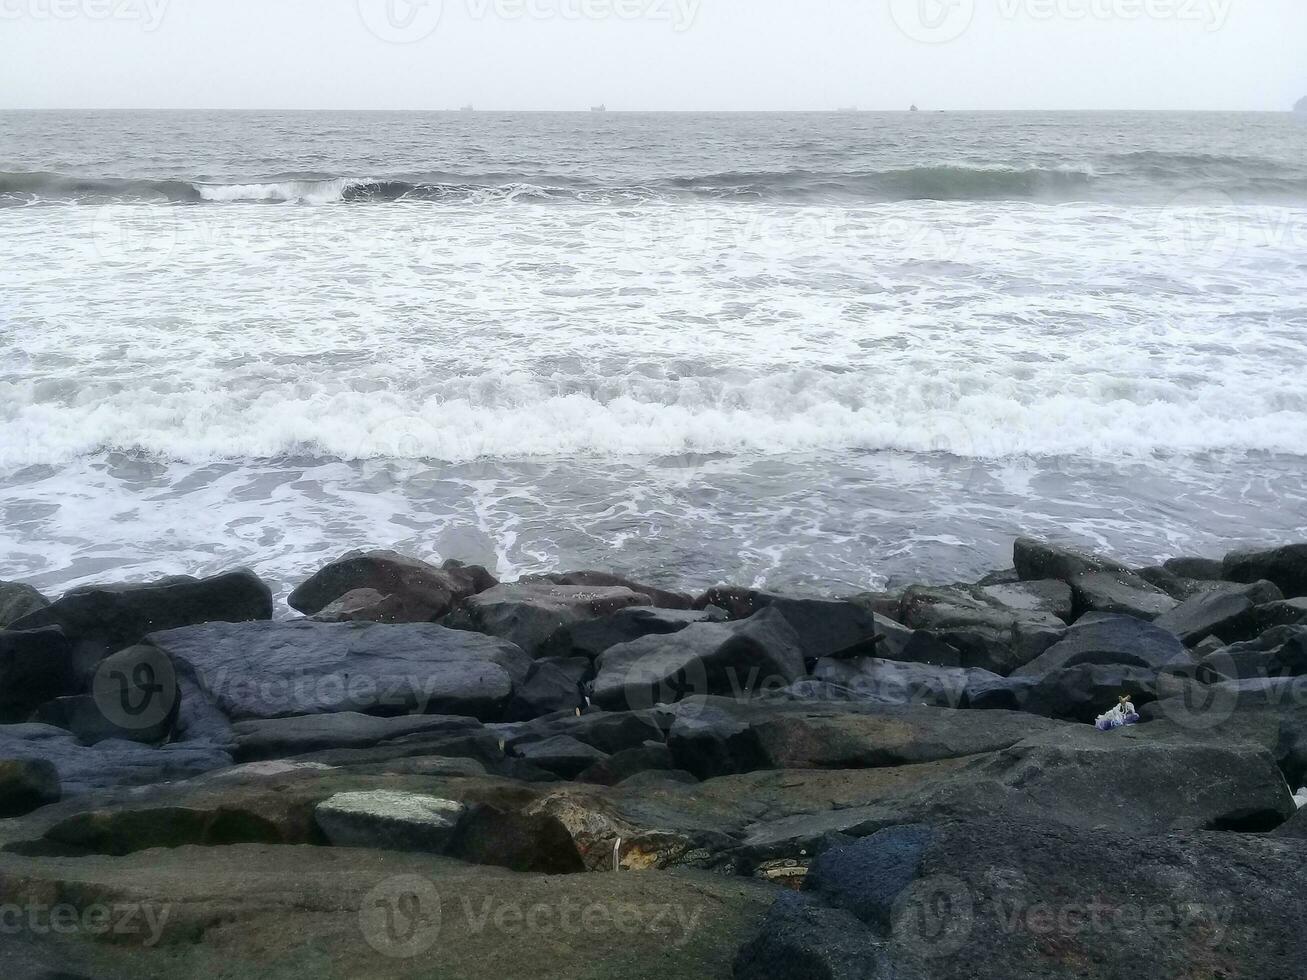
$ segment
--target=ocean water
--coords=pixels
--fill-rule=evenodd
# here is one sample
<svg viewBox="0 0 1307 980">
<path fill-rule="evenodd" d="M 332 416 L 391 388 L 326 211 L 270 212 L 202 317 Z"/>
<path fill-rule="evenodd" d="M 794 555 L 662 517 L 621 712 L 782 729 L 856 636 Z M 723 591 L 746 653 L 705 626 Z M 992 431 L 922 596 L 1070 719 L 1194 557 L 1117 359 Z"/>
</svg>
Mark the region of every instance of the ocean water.
<svg viewBox="0 0 1307 980">
<path fill-rule="evenodd" d="M 359 545 L 484 562 L 503 577 L 560 567 L 610 568 L 689 589 L 726 581 L 807 592 L 846 592 L 914 580 L 953 581 L 1007 565 L 1014 534 L 1055 535 L 1136 561 L 1307 537 L 1307 121 L 1299 114 L 944 114 L 0 113 L 0 575 L 54 592 L 90 581 L 252 566 L 283 592 L 322 562 Z"/>
</svg>

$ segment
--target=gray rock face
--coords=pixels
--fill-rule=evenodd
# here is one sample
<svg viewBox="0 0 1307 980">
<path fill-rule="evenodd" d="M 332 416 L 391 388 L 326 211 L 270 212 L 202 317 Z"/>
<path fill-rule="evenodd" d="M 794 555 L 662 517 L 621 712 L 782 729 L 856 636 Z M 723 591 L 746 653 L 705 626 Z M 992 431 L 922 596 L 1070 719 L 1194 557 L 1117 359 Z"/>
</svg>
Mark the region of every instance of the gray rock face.
<svg viewBox="0 0 1307 980">
<path fill-rule="evenodd" d="M 1073 598 L 1070 586 L 1059 579 L 1042 580 L 981 585 L 981 590 L 987 597 L 1009 608 L 1022 612 L 1034 612 L 1052 615 L 1069 622 L 1073 611 Z"/>
<path fill-rule="evenodd" d="M 48 606 L 13 622 L 11 629 L 29 630 L 59 625 L 76 646 L 75 669 L 85 681 L 103 657 L 138 643 L 148 634 L 201 623 L 269 620 L 272 616 L 272 591 L 253 572 L 243 569 L 203 579 L 174 577 L 147 584 L 114 584 L 74 589 Z"/>
<path fill-rule="evenodd" d="M 1013 676 L 1035 677 L 1053 671 L 1089 664 L 1116 664 L 1146 668 L 1155 672 L 1163 669 L 1193 667 L 1194 660 L 1173 633 L 1135 617 L 1100 613 L 1086 615 L 1069 629 L 1064 638 L 1039 657 L 1013 672 Z"/>
<path fill-rule="evenodd" d="M 422 610 L 417 611 L 402 597 L 394 595 L 384 595 L 372 589 L 359 589 L 346 593 L 332 602 L 312 617 L 316 621 L 329 623 L 350 622 L 371 622 L 382 623 L 419 622 L 429 621 Z"/>
<path fill-rule="evenodd" d="M 703 610 L 674 610 L 637 606 L 633 606 L 604 617 L 583 621 L 566 629 L 566 640 L 559 643 L 560 648 L 566 646 L 572 655 L 587 657 L 593 661 L 611 647 L 651 635 L 670 635 L 697 623 L 710 622 L 725 622 L 728 618 L 725 611 L 711 606 Z"/>
<path fill-rule="evenodd" d="M 1014 546 L 1014 565 L 1021 579 L 1025 581 L 1052 579 L 1067 581 L 1078 574 L 1103 571 L 1118 574 L 1131 574 L 1130 569 L 1120 563 L 1098 555 L 1028 538 L 1018 538 Z"/>
<path fill-rule="evenodd" d="M 25 584 L 0 581 L 0 630 L 8 629 L 10 624 L 49 605 L 49 601 L 33 587 Z"/>
<path fill-rule="evenodd" d="M 1295 842 L 1210 833 L 1171 837 L 1140 837 L 1103 830 L 1078 831 L 1031 821 L 978 820 L 890 828 L 821 856 L 807 875 L 803 895 L 783 894 L 736 960 L 736 980 L 807 976 L 847 980 L 1009 980 L 1014 977 L 1053 980 L 1073 974 L 1086 980 L 1119 980 L 1137 973 L 1143 943 L 1147 943 L 1148 971 L 1157 976 L 1287 977 L 1297 975 L 1307 944 L 1293 924 L 1304 911 L 1293 881 L 1305 854 Z"/>
<path fill-rule="evenodd" d="M 506 716 L 508 721 L 523 721 L 560 712 L 573 712 L 583 709 L 586 705 L 582 689 L 591 676 L 594 667 L 587 657 L 572 658 L 544 658 L 533 663 L 524 680 L 515 691 Z"/>
<path fill-rule="evenodd" d="M 1260 640 L 1231 645 L 1209 654 L 1199 661 L 1198 678 L 1211 681 L 1292 678 L 1307 675 L 1307 628 L 1284 638 L 1279 630 L 1270 631 Z"/>
<path fill-rule="evenodd" d="M 982 669 L 1005 675 L 1038 656 L 1063 636 L 1066 623 L 1051 613 L 1013 609 L 1002 605 L 980 588 L 964 587 L 933 588 L 916 586 L 905 591 L 902 604 L 902 623 L 911 629 L 928 631 L 962 654 L 958 666 Z M 897 651 L 891 659 L 918 660 L 919 656 Z"/>
<path fill-rule="evenodd" d="M 525 678 L 530 662 L 518 647 L 504 641 L 430 624 L 328 624 L 302 621 L 273 623 L 211 624 L 152 634 L 148 641 L 174 659 L 179 677 L 188 678 L 223 713 L 236 720 L 338 712 L 387 715 L 437 713 L 498 720 L 517 684 Z"/>
<path fill-rule="evenodd" d="M 590 588 L 603 587 L 621 587 L 646 597 L 653 607 L 670 610 L 690 610 L 695 600 L 689 594 L 666 590 L 636 582 L 621 576 L 599 571 L 580 571 L 576 572 L 553 573 L 529 577 L 526 582 L 547 582 L 551 584 Z"/>
<path fill-rule="evenodd" d="M 1179 578 L 1203 581 L 1222 581 L 1224 573 L 1224 563 L 1220 560 L 1197 557 L 1180 557 L 1166 560 L 1161 567 Z"/>
<path fill-rule="evenodd" d="M 566 656 L 571 652 L 568 629 L 585 621 L 611 615 L 624 608 L 649 605 L 649 598 L 624 587 L 593 587 L 538 584 L 501 585 L 469 598 L 460 610 L 450 618 L 449 625 L 497 636 L 514 643 L 533 657 Z"/>
<path fill-rule="evenodd" d="M 390 601 L 377 614 L 386 617 L 370 621 L 389 622 L 429 622 L 448 614 L 458 601 L 498 584 L 484 568 L 451 562 L 440 568 L 393 551 L 351 552 L 324 567 L 297 588 L 288 598 L 289 606 L 308 615 L 319 614 L 346 595 L 361 590 L 369 590 Z M 350 604 L 357 607 L 359 599 Z"/>
<path fill-rule="evenodd" d="M 157 748 L 132 742 L 114 740 L 102 742 L 93 747 L 84 746 L 68 731 L 41 724 L 0 726 L 0 759 L 46 760 L 56 767 L 65 796 L 73 796 L 96 790 L 127 786 L 137 786 L 190 778 L 217 769 L 231 766 L 233 758 L 226 752 L 208 743 L 173 743 Z"/>
<path fill-rule="evenodd" d="M 960 711 L 920 706 L 893 706 L 862 704 L 817 705 L 779 701 L 739 702 L 721 698 L 699 698 L 668 708 L 672 719 L 667 742 L 677 766 L 702 779 L 766 769 L 855 769 L 899 766 L 968 756 L 1013 746 L 1035 732 L 1061 730 L 1061 723 L 1008 711 Z"/>
<path fill-rule="evenodd" d="M 1152 620 L 1176 607 L 1178 601 L 1138 576 L 1129 573 L 1098 571 L 1077 574 L 1068 579 L 1074 595 L 1075 612 L 1080 615 L 1091 612 L 1117 613 Z"/>
<path fill-rule="evenodd" d="M 567 779 L 576 778 L 581 772 L 607 759 L 607 754 L 570 736 L 556 736 L 545 740 L 523 743 L 515 748 L 516 754 L 527 762 Z"/>
<path fill-rule="evenodd" d="M 769 608 L 782 614 L 798 634 L 805 657 L 808 661 L 858 650 L 866 645 L 882 632 L 883 613 L 878 615 L 873 597 L 864 596 L 853 600 L 793 597 L 752 589 L 719 586 L 711 589 L 695 603 L 698 608 L 723 608 L 734 619 L 747 619 L 763 609 Z M 890 603 L 896 619 L 899 613 L 899 598 L 895 597 Z"/>
<path fill-rule="evenodd" d="M 24 632 L 0 632 L 0 723 L 17 723 L 26 721 L 39 705 L 57 697 L 72 694 L 77 688 L 73 666 L 74 647 L 59 627 L 48 627 Z"/>
<path fill-rule="evenodd" d="M 1065 669 L 1053 670 L 1038 677 L 1032 685 L 1021 692 L 1021 709 L 1045 717 L 1090 724 L 1099 716 L 1116 706 L 1120 695 L 1129 695 L 1136 707 L 1141 708 L 1153 701 L 1182 696 L 1193 687 L 1199 686 L 1194 681 L 1143 667 L 1119 664 L 1082 663 Z"/>
<path fill-rule="evenodd" d="M 462 803 L 418 794 L 380 790 L 336 794 L 318 805 L 313 812 L 316 823 L 333 846 L 436 853 L 445 851 L 466 809 Z"/>
<path fill-rule="evenodd" d="M 1287 599 L 1307 596 L 1307 542 L 1267 551 L 1239 551 L 1227 555 L 1223 564 L 1223 577 L 1232 581 L 1249 584 L 1264 580 L 1275 584 Z"/>
<path fill-rule="evenodd" d="M 352 712 L 333 713 L 237 722 L 232 727 L 235 739 L 234 756 L 240 762 L 278 759 L 337 749 L 368 748 L 412 735 L 439 736 L 467 735 L 483 731 L 482 725 L 473 718 L 435 715 L 412 715 L 393 717 L 380 717 Z"/>
<path fill-rule="evenodd" d="M 847 689 L 852 700 L 878 701 L 883 703 L 931 705 L 937 707 L 1018 709 L 1020 692 L 1033 681 L 1006 678 L 980 669 L 940 667 L 918 663 L 907 663 L 870 658 L 844 661 L 827 659 L 818 662 L 813 676 L 816 680 Z"/>
<path fill-rule="evenodd" d="M 48 804 L 56 802 L 62 797 L 57 769 L 50 761 L 38 759 L 0 759 L 0 819 L 21 816 Z"/>
<path fill-rule="evenodd" d="M 746 693 L 766 687 L 780 688 L 805 675 L 804 659 L 796 634 L 783 615 L 770 607 L 746 620 L 721 624 L 707 623 L 694 625 L 670 636 L 650 636 L 611 648 L 600 658 L 592 696 L 594 703 L 606 709 L 638 709 L 676 701 L 691 694 Z"/>
<path fill-rule="evenodd" d="M 1192 646 L 1215 634 L 1228 643 L 1250 639 L 1262 632 L 1255 609 L 1260 605 L 1276 602 L 1282 598 L 1277 587 L 1269 582 L 1261 581 L 1237 590 L 1208 593 L 1193 597 L 1155 620 L 1156 625 L 1177 635 L 1188 646 Z"/>
</svg>

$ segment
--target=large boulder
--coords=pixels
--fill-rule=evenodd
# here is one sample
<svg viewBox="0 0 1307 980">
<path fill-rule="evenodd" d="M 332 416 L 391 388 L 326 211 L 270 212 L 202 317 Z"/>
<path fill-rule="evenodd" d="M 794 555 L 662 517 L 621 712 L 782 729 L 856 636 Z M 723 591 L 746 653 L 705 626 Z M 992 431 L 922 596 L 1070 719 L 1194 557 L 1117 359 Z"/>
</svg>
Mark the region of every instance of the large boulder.
<svg viewBox="0 0 1307 980">
<path fill-rule="evenodd" d="M 829 599 L 785 596 L 760 590 L 718 586 L 708 591 L 696 604 L 700 608 L 723 608 L 735 619 L 747 619 L 764 609 L 770 609 L 782 615 L 799 636 L 805 659 L 809 661 L 853 651 L 873 641 L 882 631 L 876 615 L 865 603 L 842 599 Z"/>
<path fill-rule="evenodd" d="M 283 758 L 340 749 L 370 748 L 414 735 L 435 737 L 468 735 L 484 731 L 483 726 L 473 718 L 437 715 L 405 715 L 393 717 L 380 717 L 352 712 L 333 713 L 242 721 L 233 725 L 235 759 L 239 761 L 253 761 Z"/>
<path fill-rule="evenodd" d="M 377 613 L 379 622 L 430 622 L 448 614 L 460 600 L 498 584 L 483 567 L 450 562 L 439 568 L 422 561 L 389 551 L 351 552 L 322 568 L 292 592 L 287 601 L 290 606 L 308 615 L 319 614 L 346 595 L 361 590 L 370 590 L 389 600 Z"/>
<path fill-rule="evenodd" d="M 602 588 L 621 587 L 646 597 L 654 607 L 671 610 L 688 610 L 693 607 L 694 598 L 686 593 L 671 591 L 636 582 L 622 576 L 600 571 L 580 571 L 576 572 L 551 573 L 526 577 L 523 582 L 546 582 L 551 584 L 592 588 Z"/>
<path fill-rule="evenodd" d="M 542 583 L 519 583 L 498 586 L 470 597 L 447 621 L 447 625 L 460 629 L 472 630 L 503 638 L 515 644 L 533 657 L 566 656 L 571 652 L 569 628 L 586 621 L 611 615 L 622 609 L 633 606 L 650 606 L 650 598 L 624 587 L 593 587 L 558 585 Z"/>
<path fill-rule="evenodd" d="M 1192 667 L 1194 660 L 1174 634 L 1134 616 L 1102 613 L 1092 613 L 1076 621 L 1061 640 L 1035 659 L 1014 671 L 1012 675 L 1032 677 L 1085 664 L 1113 664 L 1134 666 L 1154 671 Z"/>
<path fill-rule="evenodd" d="M 45 760 L 55 766 L 65 796 L 75 796 L 96 790 L 186 779 L 232 765 L 232 756 L 221 747 L 202 741 L 170 743 L 158 748 L 128 741 L 110 740 L 84 747 L 69 731 L 42 724 L 0 726 L 0 759 Z"/>
<path fill-rule="evenodd" d="M 1299 975 L 1307 944 L 1296 924 L 1307 911 L 1296 883 L 1306 853 L 1297 841 L 1210 833 L 1144 838 L 1105 829 L 1079 830 L 1019 818 L 957 822 L 944 820 L 889 828 L 820 856 L 810 867 L 800 895 L 780 895 L 756 936 L 742 947 L 735 964 L 736 980 L 818 977 L 845 980 L 1007 980 L 1014 977 L 1048 980 L 1072 975 L 1090 980 L 1112 980 L 1137 974 L 1142 956 L 1150 975 L 1161 977 L 1286 977 Z"/>
<path fill-rule="evenodd" d="M 1060 723 L 1008 711 L 962 711 L 930 707 L 863 704 L 811 704 L 769 700 L 744 702 L 721 698 L 696 698 L 665 709 L 672 721 L 667 740 L 677 767 L 704 778 L 769 769 L 849 769 L 899 766 L 980 754 L 1012 746 L 1036 732 L 1055 731 L 1065 727 Z"/>
<path fill-rule="evenodd" d="M 586 620 L 565 628 L 566 638 L 560 638 L 557 647 L 564 648 L 573 656 L 584 657 L 594 660 L 611 647 L 651 635 L 670 635 L 695 624 L 706 622 L 725 622 L 729 617 L 724 610 L 710 606 L 703 610 L 673 610 L 640 606 L 631 606 L 604 617 Z"/>
<path fill-rule="evenodd" d="M 187 678 L 228 717 L 237 720 L 347 711 L 381 715 L 425 713 L 461 715 L 496 721 L 502 714 L 516 686 L 524 680 L 531 661 L 518 648 L 506 641 L 429 624 L 323 623 L 298 621 L 290 622 L 215 623 L 151 634 L 149 642 L 173 658 L 179 676 Z"/>
<path fill-rule="evenodd" d="M 818 662 L 813 675 L 817 681 L 844 689 L 851 700 L 864 700 L 895 704 L 918 704 L 957 708 L 1018 708 L 1022 690 L 1034 681 L 1006 678 L 988 671 L 972 668 L 941 667 L 923 663 L 908 663 L 872 658 L 859 658 L 851 660 L 824 659 Z"/>
<path fill-rule="evenodd" d="M 1017 539 L 1014 545 L 1014 565 L 1021 580 L 1028 581 L 1055 579 L 1068 582 L 1072 577 L 1089 572 L 1108 572 L 1116 574 L 1131 574 L 1130 569 L 1122 564 L 1102 556 L 1025 537 Z"/>
<path fill-rule="evenodd" d="M 1223 577 L 1232 581 L 1249 584 L 1264 580 L 1274 583 L 1287 599 L 1307 596 L 1307 542 L 1265 551 L 1237 551 L 1226 556 L 1223 563 Z"/>
<path fill-rule="evenodd" d="M 242 569 L 203 579 L 181 576 L 140 584 L 108 584 L 75 589 L 44 608 L 27 615 L 10 625 L 14 630 L 31 630 L 58 625 L 76 645 L 75 668 L 82 680 L 88 680 L 103 657 L 138 643 L 150 633 L 210 622 L 237 623 L 272 619 L 272 595 L 268 586 L 251 571 Z"/>
<path fill-rule="evenodd" d="M 543 658 L 533 663 L 522 683 L 516 688 L 506 716 L 508 721 L 523 721 L 560 712 L 576 712 L 586 707 L 585 684 L 592 677 L 593 665 L 587 657 L 571 658 Z"/>
<path fill-rule="evenodd" d="M 1254 680 L 1299 677 L 1307 674 L 1307 629 L 1300 629 L 1286 635 L 1284 631 L 1278 629 L 1269 631 L 1258 639 L 1228 646 L 1204 656 L 1199 662 L 1197 675 L 1200 679 L 1217 682 L 1227 680 Z"/>
<path fill-rule="evenodd" d="M 1073 596 L 1071 588 L 1067 583 L 1056 579 L 1027 581 L 999 582 L 979 585 L 981 592 L 990 599 L 1008 608 L 1020 611 L 1050 614 L 1066 621 L 1070 621 L 1073 613 Z"/>
<path fill-rule="evenodd" d="M 21 816 L 60 799 L 61 793 L 58 771 L 50 761 L 39 759 L 0 759 L 0 819 Z"/>
<path fill-rule="evenodd" d="M 1020 707 L 1025 711 L 1046 717 L 1091 724 L 1101 715 L 1117 706 L 1119 697 L 1127 694 L 1138 708 L 1161 699 L 1185 696 L 1195 681 L 1140 666 L 1084 662 L 1077 665 L 1044 673 L 1020 693 Z"/>
<path fill-rule="evenodd" d="M 1182 579 L 1217 582 L 1222 581 L 1224 577 L 1224 562 L 1218 559 L 1210 559 L 1201 557 L 1183 556 L 1164 561 L 1162 566 L 1165 570 Z"/>
<path fill-rule="evenodd" d="M 0 632 L 0 724 L 25 722 L 41 704 L 52 699 L 74 693 L 78 688 L 74 668 L 74 646 L 59 627 L 46 627 L 40 629 Z"/>
<path fill-rule="evenodd" d="M 592 696 L 594 703 L 606 709 L 643 708 L 695 694 L 731 693 L 742 694 L 769 687 L 782 687 L 805 675 L 804 657 L 796 633 L 783 616 L 770 607 L 746 620 L 728 623 L 701 623 L 671 635 L 646 637 L 608 649 L 599 660 Z"/>
<path fill-rule="evenodd" d="M 1195 596 L 1154 620 L 1157 626 L 1175 634 L 1188 646 L 1194 646 L 1210 636 L 1218 636 L 1227 643 L 1251 639 L 1273 624 L 1262 625 L 1266 618 L 1256 612 L 1257 607 L 1278 602 L 1282 597 L 1279 589 L 1268 581 L 1260 581 L 1238 589 L 1206 593 Z"/>
<path fill-rule="evenodd" d="M 1087 571 L 1070 577 L 1068 581 L 1073 592 L 1075 612 L 1078 617 L 1093 612 L 1122 614 L 1152 620 L 1176 607 L 1179 603 L 1168 594 L 1140 577 L 1129 572 Z"/>
<path fill-rule="evenodd" d="M 902 602 L 902 623 L 912 630 L 926 630 L 961 653 L 960 666 L 978 668 L 1005 675 L 1040 655 L 1063 635 L 1067 624 L 1050 612 L 1014 609 L 1000 603 L 980 587 L 955 586 L 946 588 L 915 586 L 905 592 Z M 900 651 L 884 655 L 891 659 L 916 660 Z"/>
<path fill-rule="evenodd" d="M 434 853 L 444 853 L 466 809 L 462 803 L 419 794 L 381 790 L 335 794 L 318 805 L 314 811 L 315 821 L 332 846 Z"/>
<path fill-rule="evenodd" d="M 10 624 L 28 615 L 47 607 L 50 603 L 41 593 L 31 586 L 25 584 L 0 581 L 0 630 L 8 629 Z"/>
</svg>

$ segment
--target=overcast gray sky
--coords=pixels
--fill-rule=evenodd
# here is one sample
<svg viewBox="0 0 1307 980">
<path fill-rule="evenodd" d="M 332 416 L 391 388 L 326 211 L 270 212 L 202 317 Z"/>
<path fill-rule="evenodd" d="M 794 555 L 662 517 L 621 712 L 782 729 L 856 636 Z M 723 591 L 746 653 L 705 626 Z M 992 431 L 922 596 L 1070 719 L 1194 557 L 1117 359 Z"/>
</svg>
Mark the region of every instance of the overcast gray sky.
<svg viewBox="0 0 1307 980">
<path fill-rule="evenodd" d="M 0 107 L 451 108 L 469 102 L 486 109 L 582 109 L 602 100 L 615 109 L 822 109 L 855 104 L 866 109 L 901 109 L 913 101 L 929 108 L 1163 108 L 1280 110 L 1307 94 L 1307 0 L 422 0 L 415 5 L 406 0 L 0 0 Z"/>
</svg>

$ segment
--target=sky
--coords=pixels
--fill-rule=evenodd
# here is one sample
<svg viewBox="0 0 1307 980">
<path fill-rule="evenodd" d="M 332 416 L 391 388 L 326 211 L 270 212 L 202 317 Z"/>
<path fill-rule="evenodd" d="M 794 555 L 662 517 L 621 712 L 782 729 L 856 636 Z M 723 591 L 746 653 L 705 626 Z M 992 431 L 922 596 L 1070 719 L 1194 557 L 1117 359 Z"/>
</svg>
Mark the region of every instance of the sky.
<svg viewBox="0 0 1307 980">
<path fill-rule="evenodd" d="M 601 102 L 614 110 L 807 110 L 857 106 L 864 109 L 1078 109 L 1285 110 L 1307 92 L 1307 0 L 416 0 L 0 0 L 0 108 L 196 108 L 451 109 L 470 103 L 481 109 L 582 110 Z"/>
</svg>

